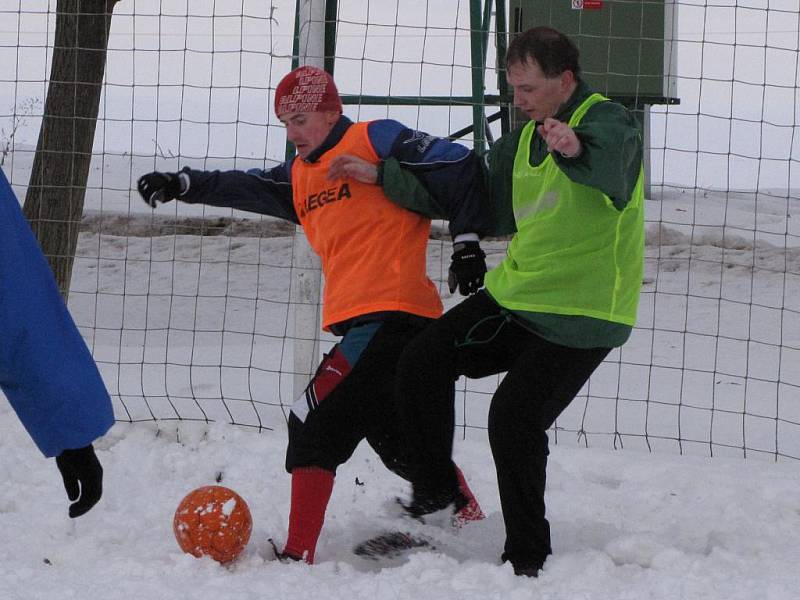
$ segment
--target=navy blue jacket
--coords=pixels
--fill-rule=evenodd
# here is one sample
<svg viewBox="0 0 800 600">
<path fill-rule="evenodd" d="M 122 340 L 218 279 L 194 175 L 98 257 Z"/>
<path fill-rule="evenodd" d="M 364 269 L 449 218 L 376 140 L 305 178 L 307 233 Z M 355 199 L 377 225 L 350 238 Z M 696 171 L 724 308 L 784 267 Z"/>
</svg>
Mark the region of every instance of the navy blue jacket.
<svg viewBox="0 0 800 600">
<path fill-rule="evenodd" d="M 394 120 L 383 119 L 369 122 L 368 127 L 369 140 L 380 160 L 395 159 L 406 169 L 412 171 L 434 200 L 447 207 L 450 233 L 454 236 L 463 233 L 476 233 L 481 236 L 491 228 L 489 211 L 483 200 L 482 164 L 475 154 L 462 145 L 409 128 Z M 202 171 L 186 168 L 182 171 L 190 176 L 189 189 L 180 199 L 189 203 L 198 203 L 233 208 L 272 216 L 299 223 L 292 199 L 291 170 L 292 160 L 267 170 L 231 171 Z M 322 144 L 304 160 L 313 162 L 338 143 L 353 122 L 343 115 Z"/>
<path fill-rule="evenodd" d="M 58 456 L 63 450 L 85 447 L 107 432 L 114 422 L 111 400 L 94 361 L 60 294 L 51 270 L 21 210 L 9 182 L 0 169 L 0 387 L 33 440 L 46 457 Z"/>
</svg>

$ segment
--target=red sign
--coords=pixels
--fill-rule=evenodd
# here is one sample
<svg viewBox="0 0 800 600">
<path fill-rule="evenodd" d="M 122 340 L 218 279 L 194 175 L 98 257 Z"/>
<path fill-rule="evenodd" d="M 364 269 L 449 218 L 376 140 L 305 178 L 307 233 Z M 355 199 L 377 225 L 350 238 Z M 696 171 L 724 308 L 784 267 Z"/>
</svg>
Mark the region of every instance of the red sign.
<svg viewBox="0 0 800 600">
<path fill-rule="evenodd" d="M 573 9 L 578 10 L 597 10 L 602 8 L 603 4 L 603 0 L 572 0 L 571 4 Z"/>
</svg>

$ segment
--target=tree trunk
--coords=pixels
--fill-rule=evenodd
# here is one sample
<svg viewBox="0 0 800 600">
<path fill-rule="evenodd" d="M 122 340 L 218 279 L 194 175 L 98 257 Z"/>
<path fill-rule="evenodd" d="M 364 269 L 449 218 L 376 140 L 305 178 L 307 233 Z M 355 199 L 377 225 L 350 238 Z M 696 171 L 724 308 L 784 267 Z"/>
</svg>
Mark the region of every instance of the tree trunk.
<svg viewBox="0 0 800 600">
<path fill-rule="evenodd" d="M 67 299 L 82 214 L 105 68 L 107 47 L 112 12 L 117 0 L 58 0 L 52 67 L 42 123 L 24 208 L 25 213 L 53 270 L 63 297 Z"/>
</svg>

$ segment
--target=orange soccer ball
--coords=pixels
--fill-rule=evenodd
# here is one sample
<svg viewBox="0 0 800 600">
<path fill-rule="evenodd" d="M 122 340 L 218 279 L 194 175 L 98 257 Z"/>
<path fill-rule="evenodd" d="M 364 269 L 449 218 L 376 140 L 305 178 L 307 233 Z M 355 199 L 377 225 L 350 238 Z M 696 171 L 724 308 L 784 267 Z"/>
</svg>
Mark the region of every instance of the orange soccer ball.
<svg viewBox="0 0 800 600">
<path fill-rule="evenodd" d="M 249 540 L 252 528 L 252 520 L 248 505 L 237 493 L 224 486 L 214 485 L 201 487 L 194 490 L 184 497 L 176 510 L 173 521 L 173 530 L 177 541 L 182 550 L 197 557 L 208 556 L 223 564 L 233 561 L 243 551 Z"/>
</svg>

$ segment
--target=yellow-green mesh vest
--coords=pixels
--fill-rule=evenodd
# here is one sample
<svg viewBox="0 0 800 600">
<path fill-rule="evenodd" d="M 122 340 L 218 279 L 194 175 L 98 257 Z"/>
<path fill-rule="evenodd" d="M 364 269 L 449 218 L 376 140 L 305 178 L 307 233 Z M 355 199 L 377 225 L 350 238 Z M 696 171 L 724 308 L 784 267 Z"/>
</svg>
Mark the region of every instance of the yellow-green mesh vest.
<svg viewBox="0 0 800 600">
<path fill-rule="evenodd" d="M 509 245 L 506 258 L 487 274 L 485 285 L 490 294 L 500 305 L 509 309 L 565 315 L 581 315 L 634 326 L 643 273 L 644 231 L 643 172 L 641 168 L 632 196 L 624 210 L 617 210 L 608 196 L 594 188 L 573 182 L 562 172 L 549 154 L 539 166 L 531 166 L 529 159 L 532 136 L 537 134 L 533 120 L 523 130 L 516 154 L 513 173 L 513 207 L 517 230 Z M 570 118 L 569 125 L 575 128 L 591 105 L 608 99 L 599 94 L 593 94 L 582 103 Z"/>
</svg>

